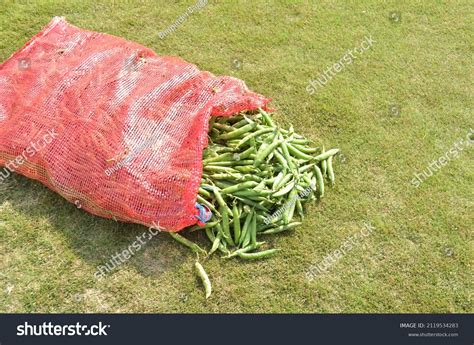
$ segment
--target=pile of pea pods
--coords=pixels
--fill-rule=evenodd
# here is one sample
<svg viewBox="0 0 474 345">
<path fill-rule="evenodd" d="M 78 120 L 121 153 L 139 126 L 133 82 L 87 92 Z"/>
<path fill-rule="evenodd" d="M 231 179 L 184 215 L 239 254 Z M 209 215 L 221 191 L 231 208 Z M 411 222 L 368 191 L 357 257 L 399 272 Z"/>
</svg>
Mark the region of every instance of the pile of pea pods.
<svg viewBox="0 0 474 345">
<path fill-rule="evenodd" d="M 311 147 L 308 140 L 294 131 L 293 126 L 286 130 L 276 125 L 269 114 L 260 109 L 252 113 L 240 114 L 230 117 L 211 118 L 209 134 L 209 144 L 203 155 L 203 173 L 197 201 L 212 211 L 212 218 L 205 225 L 189 227 L 187 231 L 204 231 L 212 245 L 208 252 L 178 233 L 169 234 L 175 239 L 199 253 L 209 256 L 218 251 L 226 258 L 238 257 L 244 260 L 251 260 L 264 258 L 276 253 L 278 249 L 266 248 L 265 236 L 293 230 L 302 223 L 294 219 L 295 213 L 303 220 L 305 203 L 324 196 L 326 179 L 334 185 L 333 157 L 338 153 L 339 149 L 326 150 L 322 147 Z M 207 277 L 202 276 L 202 270 L 198 271 L 204 283 Z"/>
</svg>

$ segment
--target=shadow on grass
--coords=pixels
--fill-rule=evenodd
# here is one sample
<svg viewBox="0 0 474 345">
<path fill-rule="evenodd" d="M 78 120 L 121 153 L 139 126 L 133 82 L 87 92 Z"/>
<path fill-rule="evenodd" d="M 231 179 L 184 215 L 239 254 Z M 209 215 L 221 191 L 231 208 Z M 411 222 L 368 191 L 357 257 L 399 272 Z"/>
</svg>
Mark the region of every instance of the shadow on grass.
<svg viewBox="0 0 474 345">
<path fill-rule="evenodd" d="M 141 225 L 124 223 L 98 217 L 90 214 L 80 209 L 38 182 L 30 180 L 18 174 L 14 174 L 0 186 L 0 206 L 9 203 L 14 212 L 22 215 L 32 224 L 46 221 L 49 226 L 39 232 L 55 231 L 59 232 L 77 255 L 95 270 L 100 265 L 105 265 L 108 261 L 110 266 L 114 255 L 124 251 L 136 241 L 138 236 L 148 232 L 148 228 Z M 160 233 L 148 240 L 143 240 L 144 243 L 139 250 L 133 251 L 135 254 L 128 260 L 111 271 L 108 276 L 112 275 L 125 267 L 132 267 L 142 276 L 158 277 L 162 274 L 183 263 L 186 258 L 195 255 L 186 248 L 179 245 L 165 233 Z M 194 233 L 192 240 L 204 243 L 204 234 Z"/>
</svg>

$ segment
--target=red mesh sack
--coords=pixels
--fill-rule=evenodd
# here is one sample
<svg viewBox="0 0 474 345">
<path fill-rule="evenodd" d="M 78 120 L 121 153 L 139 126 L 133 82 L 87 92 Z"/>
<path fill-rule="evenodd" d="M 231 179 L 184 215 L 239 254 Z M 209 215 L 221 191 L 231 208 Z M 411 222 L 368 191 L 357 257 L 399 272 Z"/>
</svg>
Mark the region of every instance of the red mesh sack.
<svg viewBox="0 0 474 345">
<path fill-rule="evenodd" d="M 228 116 L 237 112 L 266 106 L 268 99 L 250 91 L 242 81 L 231 77 L 216 77 L 177 57 L 159 56 L 146 47 L 110 35 L 82 30 L 69 24 L 62 18 L 56 17 L 21 49 L 0 65 L 0 167 L 0 184 L 12 171 L 39 181 L 71 202 L 98 216 L 150 226 L 158 224 L 167 231 L 177 231 L 197 222 L 196 198 L 202 175 L 202 152 L 207 144 L 207 133 L 210 116 Z"/>
</svg>

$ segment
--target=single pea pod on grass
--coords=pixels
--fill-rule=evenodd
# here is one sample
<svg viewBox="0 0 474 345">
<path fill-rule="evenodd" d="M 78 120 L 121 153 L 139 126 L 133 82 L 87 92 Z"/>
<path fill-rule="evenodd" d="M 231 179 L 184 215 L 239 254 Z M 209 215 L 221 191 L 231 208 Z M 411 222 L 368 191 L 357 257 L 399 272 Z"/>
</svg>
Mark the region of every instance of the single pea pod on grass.
<svg viewBox="0 0 474 345">
<path fill-rule="evenodd" d="M 209 278 L 203 267 L 200 263 L 196 261 L 195 263 L 195 267 L 198 275 L 201 279 L 205 289 L 205 295 L 206 299 L 210 297 L 212 292 L 212 286 Z"/>
<path fill-rule="evenodd" d="M 206 224 L 195 225 L 185 229 L 178 234 L 169 234 L 177 241 L 193 250 L 197 255 L 202 254 L 205 260 L 217 252 L 223 253 L 223 258 L 241 261 L 264 259 L 278 253 L 281 249 L 270 248 L 268 243 L 259 238 L 282 233 L 291 234 L 301 223 L 304 216 L 305 204 L 312 200 L 320 199 L 324 196 L 326 179 L 334 186 L 335 179 L 333 158 L 340 150 L 315 147 L 310 141 L 294 131 L 292 125 L 288 130 L 278 126 L 267 112 L 260 110 L 237 114 L 231 117 L 212 118 L 208 134 L 209 144 L 203 153 L 203 172 L 197 202 L 211 211 L 213 216 Z M 196 262 L 195 267 L 206 291 L 206 299 L 210 296 L 212 289 L 210 280 L 200 263 Z M 207 251 L 184 236 L 192 232 L 209 242 Z"/>
</svg>

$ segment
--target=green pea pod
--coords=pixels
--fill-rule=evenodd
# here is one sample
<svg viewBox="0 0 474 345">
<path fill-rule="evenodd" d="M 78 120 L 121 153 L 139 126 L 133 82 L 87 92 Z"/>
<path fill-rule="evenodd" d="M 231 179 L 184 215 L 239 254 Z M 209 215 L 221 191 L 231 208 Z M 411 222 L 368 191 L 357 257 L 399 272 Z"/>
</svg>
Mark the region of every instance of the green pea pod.
<svg viewBox="0 0 474 345">
<path fill-rule="evenodd" d="M 245 180 L 245 176 L 239 173 L 230 174 L 228 173 L 220 173 L 216 174 L 209 175 L 210 180 L 222 180 L 237 181 L 237 182 Z"/>
<path fill-rule="evenodd" d="M 279 131 L 274 131 L 272 134 L 264 135 L 261 137 L 264 138 L 263 143 L 262 141 L 259 148 L 257 151 L 256 155 L 257 157 L 263 153 L 261 152 L 264 152 L 270 144 L 274 142 L 274 138 L 277 136 L 278 132 Z M 254 137 L 250 140 L 256 142 Z"/>
<path fill-rule="evenodd" d="M 203 267 L 199 262 L 195 262 L 195 267 L 197 271 L 198 275 L 201 279 L 205 288 L 205 295 L 206 299 L 210 297 L 212 292 L 212 286 L 209 278 Z"/>
<path fill-rule="evenodd" d="M 255 188 L 255 189 L 260 190 L 262 190 L 266 188 L 265 182 L 264 181 L 260 181 L 258 185 Z"/>
<path fill-rule="evenodd" d="M 203 152 L 203 159 L 212 158 L 218 156 L 218 155 L 214 150 L 214 149 L 209 148 Z"/>
<path fill-rule="evenodd" d="M 257 249 L 267 242 L 263 241 L 261 242 L 257 242 L 255 246 L 251 245 L 249 245 L 243 248 L 238 249 L 231 253 L 225 257 L 222 257 L 227 259 L 230 258 L 235 257 L 239 255 L 239 253 L 244 253 Z"/>
<path fill-rule="evenodd" d="M 313 148 L 295 143 L 295 140 L 294 140 L 290 142 L 295 148 L 302 152 L 306 154 L 314 154 L 322 150 L 320 149 L 322 148 Z"/>
<path fill-rule="evenodd" d="M 296 209 L 298 213 L 302 220 L 303 218 L 304 220 L 304 211 L 302 203 L 300 199 L 297 199 L 296 202 Z"/>
<path fill-rule="evenodd" d="M 257 215 L 255 211 L 254 213 L 251 225 L 251 244 L 254 248 L 257 244 Z"/>
<path fill-rule="evenodd" d="M 255 132 L 251 133 L 247 135 L 242 139 L 239 142 L 236 146 L 236 148 L 240 147 L 241 146 L 253 138 L 255 138 L 266 133 L 272 132 L 275 129 L 273 128 L 262 128 L 264 129 L 260 129 Z"/>
<path fill-rule="evenodd" d="M 234 185 L 236 183 L 234 182 L 226 181 L 222 181 L 216 180 L 218 181 L 213 181 L 213 182 L 218 188 L 223 189 Z"/>
<path fill-rule="evenodd" d="M 219 232 L 213 242 L 213 244 L 210 251 L 209 250 L 208 256 L 212 255 L 219 247 L 222 235 L 222 234 L 223 233 Z"/>
<path fill-rule="evenodd" d="M 241 153 L 238 154 L 238 159 L 242 160 L 248 158 L 254 153 L 255 153 L 255 148 L 253 147 L 251 147 Z M 232 157 L 235 159 L 236 156 Z"/>
<path fill-rule="evenodd" d="M 233 160 L 229 161 L 211 162 L 207 163 L 207 166 L 208 167 L 232 167 L 242 165 L 252 165 L 254 162 L 254 160 L 250 159 L 246 160 Z M 206 163 L 202 163 L 205 164 L 206 164 Z"/>
<path fill-rule="evenodd" d="M 244 207 L 241 203 L 238 203 L 237 207 L 238 209 L 239 217 L 241 218 L 243 217 L 243 213 Z"/>
<path fill-rule="evenodd" d="M 264 223 L 267 218 L 266 217 L 262 215 L 257 213 L 257 222 L 262 223 Z"/>
<path fill-rule="evenodd" d="M 276 150 L 273 152 L 275 156 L 278 161 L 282 166 L 284 170 L 288 170 L 289 168 L 288 164 L 286 160 L 282 154 Z"/>
<path fill-rule="evenodd" d="M 251 196 L 247 194 L 246 195 L 242 195 L 241 192 L 237 192 L 233 194 L 232 195 L 232 196 L 237 198 L 237 200 L 244 199 L 258 203 L 265 201 L 269 201 L 268 199 L 262 196 Z M 250 192 L 254 192 L 252 191 L 247 191 Z"/>
<path fill-rule="evenodd" d="M 292 174 L 287 174 L 278 182 L 273 190 L 275 191 L 275 192 L 279 190 L 291 180 L 293 176 Z"/>
<path fill-rule="evenodd" d="M 196 225 L 189 228 L 188 230 L 189 232 L 193 232 L 198 230 L 202 230 L 207 228 L 211 228 L 217 225 L 218 223 L 218 221 L 212 221 L 214 222 L 209 222 L 207 223 L 203 226 Z"/>
<path fill-rule="evenodd" d="M 232 213 L 232 212 L 229 207 L 228 207 L 221 194 L 217 188 L 213 188 L 213 191 L 217 201 L 221 208 L 226 208 L 228 214 Z"/>
<path fill-rule="evenodd" d="M 333 161 L 333 156 L 330 156 L 327 160 L 327 170 L 329 179 L 332 185 L 336 184 L 335 183 L 335 178 L 332 161 Z"/>
<path fill-rule="evenodd" d="M 315 157 L 314 160 L 319 161 L 324 161 L 330 157 L 333 156 L 339 152 L 339 149 L 331 149 Z"/>
<path fill-rule="evenodd" d="M 295 157 L 299 159 L 305 160 L 309 161 L 314 159 L 314 157 L 310 155 L 304 153 L 299 150 L 289 143 L 287 143 L 287 147 L 289 152 Z"/>
<path fill-rule="evenodd" d="M 216 146 L 218 147 L 214 147 L 213 150 L 218 153 L 223 153 L 230 152 L 234 153 L 236 151 L 235 148 L 233 148 L 225 146 Z"/>
<path fill-rule="evenodd" d="M 229 255 L 225 257 L 224 258 L 228 259 L 237 256 L 241 253 L 244 253 L 253 250 L 253 249 L 251 245 L 249 245 L 246 247 L 238 249 L 231 253 L 229 253 Z"/>
<path fill-rule="evenodd" d="M 250 173 L 254 174 L 255 173 L 259 173 L 259 172 L 258 168 L 257 171 L 253 165 L 251 166 L 235 166 L 234 169 L 238 172 L 246 173 Z"/>
<path fill-rule="evenodd" d="M 290 193 L 288 199 L 287 207 L 283 215 L 283 220 L 284 224 L 286 224 L 290 223 L 293 217 L 296 201 L 298 197 L 298 190 L 295 188 L 293 188 Z"/>
<path fill-rule="evenodd" d="M 271 190 L 265 189 L 260 189 L 254 188 L 256 189 L 244 190 L 243 190 L 233 193 L 233 195 L 245 197 L 262 197 L 270 195 L 273 193 Z"/>
<path fill-rule="evenodd" d="M 182 244 L 188 247 L 197 253 L 202 253 L 206 255 L 207 255 L 207 252 L 195 243 L 178 234 L 178 233 L 173 232 L 169 232 L 169 235 L 177 241 Z"/>
<path fill-rule="evenodd" d="M 270 256 L 274 254 L 280 250 L 281 249 L 271 249 L 263 251 L 252 253 L 240 253 L 238 254 L 240 258 L 247 260 L 255 260 L 265 258 Z"/>
<path fill-rule="evenodd" d="M 288 193 L 295 187 L 296 181 L 291 181 L 293 182 L 288 183 L 285 187 L 273 194 L 272 197 L 280 197 Z"/>
<path fill-rule="evenodd" d="M 210 196 L 211 196 L 209 192 L 204 189 L 200 187 L 198 191 L 199 194 L 204 197 L 210 198 Z"/>
<path fill-rule="evenodd" d="M 319 191 L 319 196 L 321 199 L 324 195 L 324 180 L 322 172 L 318 166 L 314 166 L 314 167 L 318 189 Z"/>
<path fill-rule="evenodd" d="M 261 234 L 266 235 L 270 234 L 274 234 L 293 229 L 302 224 L 300 223 L 302 222 L 294 222 L 286 225 L 283 225 L 263 231 Z"/>
<path fill-rule="evenodd" d="M 253 220 L 255 217 L 255 212 L 256 211 L 252 210 L 251 215 L 251 219 L 246 232 L 244 239 L 242 243 L 242 247 L 245 247 L 249 245 L 251 241 L 252 234 L 254 230 L 253 229 Z"/>
<path fill-rule="evenodd" d="M 202 184 L 201 182 L 201 187 L 206 190 L 212 192 L 216 187 L 213 185 L 207 184 L 206 182 L 208 181 L 205 181 L 201 180 Z M 218 187 L 217 189 L 219 189 Z"/>
<path fill-rule="evenodd" d="M 221 194 L 228 194 L 236 192 L 241 190 L 245 190 L 251 188 L 253 188 L 258 185 L 258 183 L 254 181 L 248 181 L 241 183 L 225 188 L 220 191 Z"/>
<path fill-rule="evenodd" d="M 255 123 L 253 120 L 246 115 L 243 115 L 243 118 L 249 123 Z"/>
<path fill-rule="evenodd" d="M 304 185 L 300 184 L 297 184 L 295 187 L 296 190 L 300 192 L 304 192 L 306 190 Z"/>
<path fill-rule="evenodd" d="M 251 206 L 262 211 L 266 212 L 270 211 L 265 207 L 256 202 L 244 197 L 236 197 L 236 199 L 247 205 Z"/>
<path fill-rule="evenodd" d="M 248 118 L 244 118 L 232 125 L 232 127 L 237 128 L 241 128 L 241 127 L 250 123 L 253 123 L 248 121 L 250 120 L 246 119 Z"/>
<path fill-rule="evenodd" d="M 250 228 L 252 227 L 250 224 L 248 231 L 247 231 L 242 244 L 242 247 L 245 247 L 249 245 L 251 240 L 251 233 L 252 229 Z"/>
<path fill-rule="evenodd" d="M 275 125 L 271 118 L 263 109 L 259 108 L 260 113 L 261 113 L 263 118 L 265 122 L 268 126 L 275 127 Z"/>
<path fill-rule="evenodd" d="M 283 178 L 284 176 L 283 172 L 281 170 L 281 173 L 280 171 L 276 177 L 273 182 L 272 189 L 274 191 L 276 191 L 276 187 Z"/>
<path fill-rule="evenodd" d="M 216 238 L 216 236 L 215 236 L 213 231 L 212 228 L 207 228 L 206 227 L 205 232 L 210 242 L 214 242 Z"/>
<path fill-rule="evenodd" d="M 223 240 L 221 239 L 218 249 L 221 253 L 228 255 L 230 251 L 227 249 L 227 245 L 225 241 L 221 241 Z"/>
<path fill-rule="evenodd" d="M 218 122 L 214 124 L 214 128 L 228 132 L 231 132 L 235 130 L 236 129 L 232 126 L 224 124 Z"/>
<path fill-rule="evenodd" d="M 267 230 L 272 229 L 278 226 L 282 225 L 284 224 L 279 224 L 282 222 L 278 222 L 274 223 L 272 222 L 266 225 L 262 226 L 261 226 L 257 229 L 257 233 L 262 233 Z M 270 216 L 268 220 L 272 221 L 270 220 L 272 219 Z"/>
<path fill-rule="evenodd" d="M 305 165 L 299 168 L 298 169 L 299 173 L 302 173 L 307 171 L 311 169 L 315 164 L 316 163 L 312 163 Z"/>
<path fill-rule="evenodd" d="M 217 137 L 221 134 L 220 133 L 216 128 L 212 128 L 210 131 L 210 135 L 213 137 Z"/>
<path fill-rule="evenodd" d="M 232 209 L 233 213 L 233 223 L 234 237 L 234 241 L 235 243 L 239 243 L 241 231 L 239 215 L 239 211 L 236 203 L 234 201 Z"/>
<path fill-rule="evenodd" d="M 272 176 L 274 177 L 268 178 L 263 179 L 265 180 L 266 185 L 273 185 L 274 182 L 276 178 L 276 176 Z M 275 172 L 277 172 L 276 170 Z"/>
<path fill-rule="evenodd" d="M 210 165 L 206 165 L 202 168 L 206 171 L 215 172 L 233 173 L 237 173 L 238 171 L 230 167 L 218 166 Z"/>
<path fill-rule="evenodd" d="M 266 147 L 263 151 L 259 153 L 257 151 L 257 155 L 256 158 L 254 162 L 254 166 L 257 167 L 264 161 L 266 157 L 278 147 L 282 142 L 282 140 L 277 140 Z"/>
<path fill-rule="evenodd" d="M 220 162 L 229 160 L 233 158 L 234 153 L 228 152 L 217 156 L 203 160 L 203 165 L 205 165 L 214 162 Z"/>
<path fill-rule="evenodd" d="M 226 140 L 238 138 L 244 134 L 252 130 L 256 127 L 256 123 L 251 123 L 234 130 L 231 132 L 226 133 L 219 136 L 218 139 L 222 140 Z"/>
<path fill-rule="evenodd" d="M 259 182 L 259 183 L 263 181 L 265 182 L 263 178 L 259 176 L 255 175 L 247 174 L 244 175 L 244 180 L 249 181 L 249 180 Z"/>
<path fill-rule="evenodd" d="M 247 214 L 242 230 L 239 240 L 239 244 L 241 247 L 242 243 L 243 243 L 248 231 L 249 231 L 249 227 L 251 223 L 253 215 L 253 211 L 252 211 Z"/>
<path fill-rule="evenodd" d="M 289 168 L 294 174 L 296 171 L 296 167 L 294 164 L 293 159 L 290 154 L 288 148 L 287 144 L 284 140 L 281 145 L 282 151 L 285 158 L 287 162 Z"/>
<path fill-rule="evenodd" d="M 233 147 L 237 149 L 236 146 L 239 142 L 239 140 L 238 139 L 234 139 L 232 140 L 228 140 L 226 143 L 226 145 Z"/>
<path fill-rule="evenodd" d="M 256 155 L 256 156 L 261 155 L 261 154 L 270 144 L 265 141 L 261 143 L 259 143 L 260 145 L 258 148 Z"/>
<path fill-rule="evenodd" d="M 228 213 L 226 207 L 221 207 L 220 210 L 222 217 L 221 221 L 224 238 L 228 245 L 230 246 L 234 246 L 234 244 L 230 231 L 229 220 Z"/>
<path fill-rule="evenodd" d="M 321 168 L 323 177 L 326 176 L 327 172 L 327 162 L 326 160 L 322 160 L 321 163 Z M 322 151 L 321 155 L 325 153 L 326 151 L 324 146 L 323 144 Z"/>
<path fill-rule="evenodd" d="M 316 190 L 316 183 L 313 183 L 312 178 L 312 174 L 309 176 L 305 174 L 304 176 L 303 174 L 303 178 L 304 180 L 313 191 Z"/>
<path fill-rule="evenodd" d="M 267 165 L 270 164 L 270 163 L 273 159 L 274 155 L 274 153 L 277 151 L 273 150 L 266 158 L 264 161 Z"/>
</svg>

